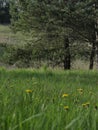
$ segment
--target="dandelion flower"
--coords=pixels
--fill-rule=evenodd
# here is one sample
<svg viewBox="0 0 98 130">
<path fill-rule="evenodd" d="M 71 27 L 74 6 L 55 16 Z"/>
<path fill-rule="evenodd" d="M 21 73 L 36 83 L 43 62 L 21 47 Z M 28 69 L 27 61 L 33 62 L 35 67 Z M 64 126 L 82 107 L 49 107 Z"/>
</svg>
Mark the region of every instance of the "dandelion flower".
<svg viewBox="0 0 98 130">
<path fill-rule="evenodd" d="M 62 97 L 68 97 L 69 95 L 65 93 L 65 94 L 62 95 Z"/>
<path fill-rule="evenodd" d="M 90 103 L 91 102 L 85 102 L 87 103 L 83 103 L 82 106 L 85 107 L 89 107 Z"/>
<path fill-rule="evenodd" d="M 78 94 L 83 94 L 83 89 L 80 88 L 76 90 L 80 93 Z"/>
<path fill-rule="evenodd" d="M 65 111 L 66 110 L 69 110 L 69 106 L 64 106 Z"/>
<path fill-rule="evenodd" d="M 25 89 L 26 93 L 32 93 L 32 90 L 28 89 L 26 91 Z"/>
</svg>

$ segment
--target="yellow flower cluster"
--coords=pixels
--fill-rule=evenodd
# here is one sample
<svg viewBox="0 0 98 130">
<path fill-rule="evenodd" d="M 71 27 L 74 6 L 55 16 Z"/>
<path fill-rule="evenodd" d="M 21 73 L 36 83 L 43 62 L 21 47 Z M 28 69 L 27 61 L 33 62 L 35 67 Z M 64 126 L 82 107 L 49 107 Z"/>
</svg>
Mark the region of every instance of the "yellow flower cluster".
<svg viewBox="0 0 98 130">
<path fill-rule="evenodd" d="M 69 110 L 69 106 L 64 106 L 65 111 L 66 110 Z"/>
<path fill-rule="evenodd" d="M 62 97 L 68 97 L 69 95 L 65 93 L 65 94 L 62 95 Z"/>
<path fill-rule="evenodd" d="M 32 93 L 32 90 L 28 89 L 26 91 L 25 89 L 26 93 Z"/>
<path fill-rule="evenodd" d="M 64 98 L 69 96 L 69 94 L 65 93 L 61 96 Z M 66 110 L 69 110 L 69 106 L 64 106 L 65 111 Z"/>
</svg>

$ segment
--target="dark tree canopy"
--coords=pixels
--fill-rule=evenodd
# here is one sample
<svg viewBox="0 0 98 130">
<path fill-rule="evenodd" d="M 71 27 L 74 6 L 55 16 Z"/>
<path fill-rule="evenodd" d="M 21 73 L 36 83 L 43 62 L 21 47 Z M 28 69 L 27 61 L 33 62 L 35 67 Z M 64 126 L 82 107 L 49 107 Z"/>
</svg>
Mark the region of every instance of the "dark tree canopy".
<svg viewBox="0 0 98 130">
<path fill-rule="evenodd" d="M 9 1 L 7 0 L 1 0 L 0 3 L 0 23 L 2 24 L 6 24 L 10 23 L 10 19 L 9 8 Z"/>
<path fill-rule="evenodd" d="M 52 48 L 53 46 L 56 50 L 57 45 L 60 51 L 61 49 L 62 54 L 60 58 L 63 59 L 62 61 L 64 65 L 68 62 L 69 64 L 70 59 L 68 58 L 71 58 L 69 53 L 73 53 L 74 52 L 70 52 L 70 48 L 72 45 L 71 41 L 73 42 L 79 40 L 77 41 L 88 42 L 91 46 L 92 44 L 92 50 L 90 60 L 91 64 L 90 68 L 92 69 L 93 65 L 92 65 L 95 54 L 95 49 L 97 45 L 96 39 L 97 25 L 96 27 L 98 15 L 98 8 L 96 8 L 97 2 L 98 4 L 97 0 L 48 0 L 15 0 L 17 1 L 12 1 L 11 6 L 11 11 L 12 20 L 11 18 L 12 28 L 16 31 L 20 31 L 29 32 L 31 33 L 35 31 L 37 34 L 37 39 L 39 36 L 39 34 L 44 34 L 45 37 L 48 41 L 48 50 L 51 43 L 52 43 Z M 56 42 L 56 40 L 59 39 L 59 42 Z M 43 46 L 46 46 L 45 41 Z M 54 42 L 50 42 L 53 40 Z M 54 46 L 55 44 L 56 43 L 56 46 Z"/>
</svg>

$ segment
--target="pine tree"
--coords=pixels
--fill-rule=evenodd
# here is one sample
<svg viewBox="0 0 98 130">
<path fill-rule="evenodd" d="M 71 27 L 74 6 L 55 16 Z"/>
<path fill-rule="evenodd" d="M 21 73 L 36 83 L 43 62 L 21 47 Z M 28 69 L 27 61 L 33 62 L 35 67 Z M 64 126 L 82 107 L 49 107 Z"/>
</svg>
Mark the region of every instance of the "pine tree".
<svg viewBox="0 0 98 130">
<path fill-rule="evenodd" d="M 93 0 L 83 0 L 85 1 L 77 0 L 51 0 L 53 1 L 47 0 L 42 0 L 44 1 L 38 0 L 33 1 L 31 0 L 15 0 L 17 1 L 12 1 L 11 12 L 12 18 L 11 23 L 12 21 L 12 28 L 17 31 L 17 30 L 21 30 L 27 32 L 37 31 L 35 32 L 38 34 L 42 34 L 50 41 L 52 41 L 49 39 L 56 39 L 58 36 L 61 40 L 60 41 L 59 48 L 63 47 L 64 52 L 63 53 L 62 60 L 64 65 L 64 69 L 70 69 L 71 54 L 70 53 L 70 39 L 75 40 L 81 40 L 85 42 L 89 42 L 92 46 L 92 50 L 90 58 L 90 69 L 94 68 L 93 67 L 93 63 L 95 54 L 96 42 L 95 34 L 96 30 L 95 25 L 96 23 L 97 11 L 95 11 L 95 6 L 94 8 L 95 1 Z M 55 47 L 53 44 L 51 45 Z M 51 44 L 50 42 L 48 43 Z"/>
<path fill-rule="evenodd" d="M 10 19 L 9 8 L 9 0 L 0 0 L 0 23 L 4 24 L 7 23 L 5 24 L 10 23 Z"/>
</svg>

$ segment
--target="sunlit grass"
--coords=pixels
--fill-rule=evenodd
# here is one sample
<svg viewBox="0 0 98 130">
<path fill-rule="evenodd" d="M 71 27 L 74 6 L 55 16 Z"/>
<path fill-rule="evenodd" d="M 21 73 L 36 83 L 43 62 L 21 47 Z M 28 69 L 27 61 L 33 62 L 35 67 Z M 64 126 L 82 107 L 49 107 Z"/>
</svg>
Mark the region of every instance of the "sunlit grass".
<svg viewBox="0 0 98 130">
<path fill-rule="evenodd" d="M 25 44 L 25 42 L 28 38 L 27 35 L 25 35 L 19 32 L 15 33 L 11 30 L 10 25 L 0 25 L 0 43 L 14 44 L 18 45 Z"/>
<path fill-rule="evenodd" d="M 0 72 L 0 126 L 0 130 L 98 130 L 98 72 L 92 71 L 74 71 L 46 70 L 48 71 L 40 70 L 27 70 L 23 69 L 11 70 L 7 70 L 1 67 Z"/>
</svg>

